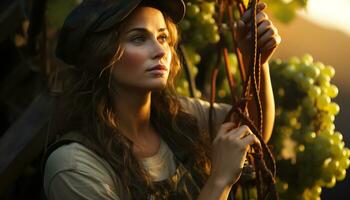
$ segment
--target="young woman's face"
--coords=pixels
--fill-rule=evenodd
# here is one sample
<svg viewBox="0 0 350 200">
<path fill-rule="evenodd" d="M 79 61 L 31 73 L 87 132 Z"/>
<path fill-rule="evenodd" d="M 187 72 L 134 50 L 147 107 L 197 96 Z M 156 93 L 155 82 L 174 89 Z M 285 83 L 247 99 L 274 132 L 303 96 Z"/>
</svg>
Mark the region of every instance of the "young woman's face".
<svg viewBox="0 0 350 200">
<path fill-rule="evenodd" d="M 172 55 L 169 43 L 170 37 L 163 14 L 157 9 L 149 7 L 138 7 L 128 18 L 126 24 L 126 28 L 121 32 L 120 45 L 123 50 L 123 53 L 120 60 L 115 65 L 112 76 L 114 80 L 114 86 L 118 92 L 118 88 L 135 89 L 139 89 L 147 91 L 159 90 L 165 87 L 168 79 Z"/>
</svg>

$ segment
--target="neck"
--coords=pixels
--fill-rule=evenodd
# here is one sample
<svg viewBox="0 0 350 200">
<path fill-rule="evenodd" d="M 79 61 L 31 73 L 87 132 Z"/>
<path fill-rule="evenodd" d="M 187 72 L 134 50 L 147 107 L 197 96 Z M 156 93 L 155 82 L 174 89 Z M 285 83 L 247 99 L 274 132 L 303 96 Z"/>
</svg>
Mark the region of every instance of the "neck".
<svg viewBox="0 0 350 200">
<path fill-rule="evenodd" d="M 149 132 L 151 129 L 150 117 L 151 109 L 151 92 L 144 92 L 129 90 L 124 92 L 118 89 L 118 92 L 112 92 L 113 106 L 114 111 L 116 114 L 117 119 L 117 123 L 121 132 L 127 137 L 131 140 L 134 141 L 145 133 Z"/>
</svg>

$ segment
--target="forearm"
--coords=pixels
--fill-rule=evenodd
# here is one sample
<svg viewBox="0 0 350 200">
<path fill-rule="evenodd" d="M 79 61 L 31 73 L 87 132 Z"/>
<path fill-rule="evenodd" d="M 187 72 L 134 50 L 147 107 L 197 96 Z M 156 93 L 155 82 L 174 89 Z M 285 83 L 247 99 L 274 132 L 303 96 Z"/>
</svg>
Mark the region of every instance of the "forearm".
<svg viewBox="0 0 350 200">
<path fill-rule="evenodd" d="M 197 200 L 227 200 L 229 194 L 232 186 L 223 184 L 218 181 L 213 177 L 209 177 L 209 178 L 204 186 L 201 191 L 199 195 Z"/>
<path fill-rule="evenodd" d="M 262 133 L 264 141 L 266 142 L 270 139 L 272 132 L 274 124 L 275 114 L 275 105 L 273 93 L 270 76 L 269 67 L 269 65 L 266 61 L 266 63 L 262 65 L 262 69 L 261 74 L 262 75 L 260 89 L 259 93 L 263 111 L 263 131 Z M 250 118 L 254 121 L 257 126 L 258 123 L 258 112 L 256 106 L 256 102 L 254 98 L 249 102 L 248 107 Z"/>
</svg>

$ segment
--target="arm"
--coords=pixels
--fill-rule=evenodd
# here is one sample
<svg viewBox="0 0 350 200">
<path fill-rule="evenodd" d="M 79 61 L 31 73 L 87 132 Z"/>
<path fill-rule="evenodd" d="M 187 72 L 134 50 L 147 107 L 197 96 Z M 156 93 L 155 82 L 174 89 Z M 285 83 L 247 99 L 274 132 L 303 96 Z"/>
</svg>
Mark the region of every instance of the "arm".
<svg viewBox="0 0 350 200">
<path fill-rule="evenodd" d="M 211 176 L 207 181 L 203 188 L 202 189 L 200 194 L 197 200 L 225 200 L 228 198 L 232 185 L 224 185 Z"/>
<path fill-rule="evenodd" d="M 272 132 L 274 124 L 275 114 L 275 105 L 272 87 L 270 77 L 269 69 L 269 65 L 266 61 L 266 63 L 262 65 L 262 75 L 260 93 L 260 99 L 262 104 L 263 112 L 263 131 L 262 133 L 264 141 L 266 142 L 270 139 Z M 248 108 L 250 115 L 251 119 L 256 123 L 254 124 L 258 124 L 258 112 L 256 108 L 256 104 L 254 99 L 248 104 Z"/>
<path fill-rule="evenodd" d="M 70 143 L 70 144 L 62 146 L 53 151 L 48 158 L 45 165 L 44 178 L 44 188 L 45 194 L 48 200 L 65 199 L 65 200 L 76 199 L 92 200 L 95 199 L 119 199 L 118 189 L 116 188 L 114 178 L 115 177 L 111 167 L 101 158 L 96 154 L 81 144 L 75 143 Z"/>
<path fill-rule="evenodd" d="M 249 146 L 255 143 L 260 144 L 258 139 L 256 137 L 247 126 L 241 126 L 237 128 L 233 129 L 235 127 L 235 123 L 229 122 L 221 125 L 216 137 L 213 142 L 213 148 L 211 162 L 212 160 L 211 172 L 210 176 L 207 181 L 205 185 L 202 189 L 198 198 L 198 200 L 220 200 L 227 199 L 231 188 L 234 183 L 239 179 L 244 163 Z"/>
<path fill-rule="evenodd" d="M 261 61 L 262 65 L 261 72 L 262 77 L 261 80 L 261 87 L 259 92 L 263 110 L 263 130 L 262 134 L 265 142 L 269 140 L 271 136 L 274 123 L 275 114 L 275 110 L 274 99 L 269 70 L 269 66 L 268 62 L 281 41 L 281 38 L 278 33 L 277 29 L 268 18 L 268 16 L 262 11 L 266 8 L 266 4 L 262 3 L 258 3 L 258 9 L 256 18 L 258 25 L 258 48 L 261 54 Z M 251 12 L 249 9 L 242 17 L 238 22 L 235 27 L 236 37 L 238 47 L 243 56 L 243 61 L 247 71 L 248 71 L 247 67 L 249 67 L 252 55 L 252 46 L 251 42 L 252 38 L 252 33 L 249 29 L 248 25 L 251 21 Z M 256 106 L 255 99 L 254 99 L 248 103 L 248 109 L 251 119 L 258 125 L 258 113 Z"/>
</svg>

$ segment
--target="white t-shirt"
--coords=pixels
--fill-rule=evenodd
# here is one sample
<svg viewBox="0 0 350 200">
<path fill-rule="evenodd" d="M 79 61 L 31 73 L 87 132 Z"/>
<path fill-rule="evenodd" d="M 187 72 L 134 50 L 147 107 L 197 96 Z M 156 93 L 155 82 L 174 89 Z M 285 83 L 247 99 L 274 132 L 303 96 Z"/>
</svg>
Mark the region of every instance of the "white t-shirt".
<svg viewBox="0 0 350 200">
<path fill-rule="evenodd" d="M 84 199 L 88 200 L 107 199 L 119 200 L 117 187 L 114 184 L 115 173 L 109 164 L 105 160 L 89 149 L 78 143 L 69 143 L 71 144 L 61 146 L 51 153 L 46 162 L 44 176 L 44 189 L 46 196 L 49 200 L 75 200 Z M 150 174 L 154 181 L 160 181 L 168 178 L 175 174 L 176 168 L 173 152 L 162 139 L 160 148 L 155 155 L 141 160 L 145 168 Z M 208 130 L 209 103 L 199 99 L 194 99 L 183 97 L 179 99 L 181 104 L 185 111 L 197 117 L 199 129 L 204 132 Z M 223 121 L 226 114 L 231 107 L 226 104 L 214 104 L 214 131 L 216 132 Z"/>
</svg>

